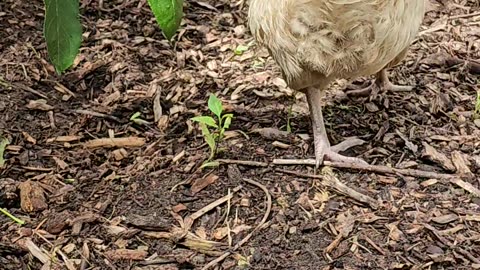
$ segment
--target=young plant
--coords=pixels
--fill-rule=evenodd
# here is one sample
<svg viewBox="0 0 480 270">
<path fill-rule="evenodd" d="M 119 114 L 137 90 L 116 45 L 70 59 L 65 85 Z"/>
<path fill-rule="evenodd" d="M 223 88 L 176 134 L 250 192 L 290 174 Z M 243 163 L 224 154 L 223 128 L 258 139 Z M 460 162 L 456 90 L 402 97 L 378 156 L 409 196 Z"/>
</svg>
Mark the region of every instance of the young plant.
<svg viewBox="0 0 480 270">
<path fill-rule="evenodd" d="M 234 114 L 223 114 L 223 108 L 222 103 L 214 94 L 210 94 L 208 102 L 208 107 L 211 112 L 216 116 L 216 118 L 209 116 L 201 116 L 193 117 L 191 120 L 199 123 L 204 139 L 208 145 L 210 149 L 210 155 L 207 162 L 204 166 L 213 159 L 218 149 L 217 145 L 221 142 L 224 136 L 225 131 L 229 129 Z"/>
<path fill-rule="evenodd" d="M 49 57 L 59 75 L 72 66 L 81 46 L 82 38 L 82 27 L 80 19 L 79 4 L 79 0 L 44 0 L 45 9 L 44 30 L 44 37 L 46 41 L 47 49 Z M 155 18 L 165 37 L 169 40 L 171 40 L 180 26 L 183 15 L 183 0 L 148 0 L 148 3 Z"/>
</svg>

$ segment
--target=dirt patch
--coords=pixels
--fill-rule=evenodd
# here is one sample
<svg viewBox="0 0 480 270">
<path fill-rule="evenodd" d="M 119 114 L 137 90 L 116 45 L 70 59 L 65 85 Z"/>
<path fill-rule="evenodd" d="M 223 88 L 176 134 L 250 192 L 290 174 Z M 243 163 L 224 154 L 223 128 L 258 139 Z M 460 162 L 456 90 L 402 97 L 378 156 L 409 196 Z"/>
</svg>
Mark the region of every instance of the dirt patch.
<svg viewBox="0 0 480 270">
<path fill-rule="evenodd" d="M 480 127 L 472 121 L 479 81 L 475 66 L 480 56 L 478 3 L 472 0 L 432 3 L 419 36 L 406 60 L 392 71 L 392 82 L 415 85 L 415 92 L 383 94 L 374 99 L 346 97 L 343 93 L 346 83 L 341 81 L 331 86 L 324 111 L 332 144 L 346 137 L 357 136 L 368 142 L 345 154 L 363 158 L 371 164 L 449 174 L 462 174 L 462 182 L 341 169 L 326 174 L 379 202 L 375 209 L 325 186 L 321 180 L 298 175 L 315 173 L 307 166 L 262 166 L 276 158 L 308 158 L 313 156 L 309 119 L 304 97 L 284 87 L 277 68 L 266 52 L 251 45 L 252 39 L 246 28 L 246 8 L 243 2 L 207 1 L 186 3 L 185 24 L 175 49 L 163 39 L 144 1 L 129 1 L 122 5 L 89 3 L 83 9 L 84 40 L 75 68 L 58 78 L 48 60 L 42 37 L 42 16 L 41 1 L 28 2 L 8 0 L 0 3 L 0 136 L 10 141 L 4 154 L 6 164 L 0 171 L 0 206 L 27 223 L 21 227 L 5 215 L 0 215 L 0 263 L 7 269 L 41 269 L 46 263 L 57 269 L 198 269 L 230 250 L 232 254 L 217 264 L 222 269 L 418 269 L 480 269 L 480 199 L 472 194 L 480 187 Z M 223 100 L 226 110 L 235 114 L 232 126 L 217 158 L 251 162 L 237 166 L 224 164 L 214 169 L 198 169 L 209 153 L 200 132 L 189 118 L 207 112 L 208 93 L 215 93 Z M 275 137 L 262 135 L 257 129 L 268 128 L 285 131 L 289 121 L 294 135 Z M 219 202 L 189 225 L 188 220 L 213 202 Z M 240 56 L 233 53 L 239 45 L 251 47 Z M 129 117 L 138 112 L 145 124 L 134 123 Z M 252 232 L 252 236 L 240 247 L 234 247 Z M 114 143 L 97 139 L 124 138 Z M 262 187 L 266 188 L 272 200 L 270 205 Z M 267 213 L 266 223 L 254 231 Z M 218 201 L 231 194 L 222 204 Z"/>
</svg>

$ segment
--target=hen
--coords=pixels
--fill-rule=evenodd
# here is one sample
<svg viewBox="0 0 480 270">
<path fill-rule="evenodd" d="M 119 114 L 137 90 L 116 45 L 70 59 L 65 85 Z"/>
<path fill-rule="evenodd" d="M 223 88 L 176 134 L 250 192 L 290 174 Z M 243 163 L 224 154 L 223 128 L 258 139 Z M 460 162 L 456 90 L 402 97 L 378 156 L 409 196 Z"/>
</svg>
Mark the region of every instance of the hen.
<svg viewBox="0 0 480 270">
<path fill-rule="evenodd" d="M 358 144 L 358 140 L 347 140 L 335 146 L 330 146 L 325 127 L 320 104 L 322 93 L 333 80 L 340 78 L 347 79 L 376 74 L 376 81 L 371 87 L 375 86 L 391 91 L 412 89 L 410 87 L 393 85 L 388 79 L 386 69 L 399 63 L 405 56 L 409 46 L 413 42 L 423 19 L 425 7 L 424 0 L 251 0 L 249 8 L 249 27 L 257 42 L 267 48 L 275 61 L 280 67 L 288 85 L 292 88 L 305 92 L 309 104 L 312 121 L 316 161 L 317 167 L 322 163 L 324 158 L 334 161 L 343 162 L 366 163 L 361 159 L 340 155 L 338 151 L 347 149 Z"/>
</svg>

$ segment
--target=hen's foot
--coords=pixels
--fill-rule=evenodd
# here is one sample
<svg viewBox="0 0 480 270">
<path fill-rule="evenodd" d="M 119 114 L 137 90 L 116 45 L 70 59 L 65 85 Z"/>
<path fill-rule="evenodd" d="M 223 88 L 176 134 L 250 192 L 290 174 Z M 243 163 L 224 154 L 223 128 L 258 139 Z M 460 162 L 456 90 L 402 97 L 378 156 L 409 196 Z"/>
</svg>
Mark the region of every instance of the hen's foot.
<svg viewBox="0 0 480 270">
<path fill-rule="evenodd" d="M 316 169 L 322 164 L 324 159 L 335 162 L 339 162 L 357 164 L 366 165 L 367 163 L 363 160 L 359 158 L 354 157 L 350 157 L 339 154 L 338 152 L 344 151 L 355 146 L 361 145 L 366 142 L 362 140 L 357 138 L 350 138 L 338 144 L 333 146 L 329 146 L 329 144 L 323 136 L 319 138 L 315 138 L 315 147 L 316 165 Z"/>
<path fill-rule="evenodd" d="M 385 92 L 389 91 L 394 92 L 401 92 L 412 91 L 414 87 L 413 86 L 409 86 L 395 85 L 389 80 L 387 72 L 383 70 L 376 75 L 376 79 L 371 85 L 361 89 L 347 91 L 346 94 L 352 96 L 373 96 L 381 92 Z"/>
</svg>

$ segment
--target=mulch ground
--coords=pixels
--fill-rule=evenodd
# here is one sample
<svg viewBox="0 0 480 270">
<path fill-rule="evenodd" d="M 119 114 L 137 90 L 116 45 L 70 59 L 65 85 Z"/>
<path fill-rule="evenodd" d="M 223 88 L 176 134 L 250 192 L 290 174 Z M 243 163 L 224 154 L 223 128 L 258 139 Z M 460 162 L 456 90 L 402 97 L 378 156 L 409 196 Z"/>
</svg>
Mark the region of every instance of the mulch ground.
<svg viewBox="0 0 480 270">
<path fill-rule="evenodd" d="M 174 48 L 163 38 L 145 1 L 82 1 L 82 21 L 85 31 L 81 51 L 72 70 L 58 77 L 49 63 L 42 35 L 42 1 L 4 0 L 0 4 L 0 136 L 9 140 L 3 155 L 6 164 L 0 170 L 0 207 L 26 223 L 22 226 L 0 213 L 0 265 L 6 269 L 200 269 L 209 263 L 218 269 L 480 269 L 480 120 L 475 120 L 475 100 L 479 92 L 480 26 L 480 6 L 477 0 L 432 1 L 420 33 L 406 60 L 390 72 L 395 83 L 416 85 L 413 92 L 379 94 L 376 98 L 348 97 L 342 93 L 348 83 L 342 80 L 331 86 L 325 102 L 324 112 L 332 144 L 346 137 L 357 136 L 367 142 L 344 154 L 362 158 L 371 164 L 455 175 L 452 179 L 336 168 L 315 172 L 309 165 L 273 166 L 273 158 L 313 158 L 310 124 L 305 98 L 285 87 L 275 64 L 264 49 L 256 48 L 246 26 L 246 1 L 186 1 L 184 24 Z M 199 169 L 210 154 L 198 128 L 189 118 L 208 113 L 207 102 L 210 93 L 216 93 L 235 117 L 216 158 L 246 162 L 242 164 L 221 163 L 220 167 Z M 340 182 L 373 200 L 362 202 L 328 184 Z M 370 78 L 360 78 L 354 85 L 368 84 Z M 285 133 L 289 122 L 293 133 Z M 212 262 L 227 252 L 225 259 Z M 131 116 L 139 113 L 139 119 L 131 120 Z"/>
</svg>

